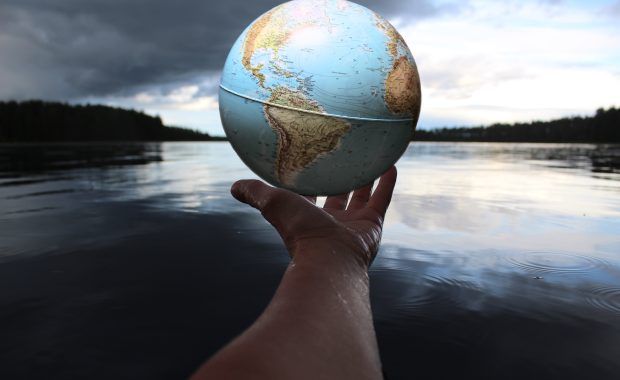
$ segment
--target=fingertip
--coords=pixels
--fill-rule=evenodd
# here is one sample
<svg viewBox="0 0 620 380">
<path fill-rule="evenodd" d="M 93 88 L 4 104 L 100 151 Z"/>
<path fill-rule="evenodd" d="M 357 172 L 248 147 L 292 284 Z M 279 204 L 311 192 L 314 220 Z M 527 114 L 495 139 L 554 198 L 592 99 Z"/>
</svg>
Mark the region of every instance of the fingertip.
<svg viewBox="0 0 620 380">
<path fill-rule="evenodd" d="M 239 180 L 234 183 L 231 187 L 231 194 L 238 200 L 247 203 L 249 196 L 250 195 L 255 192 L 262 187 L 263 183 L 261 181 L 252 179 L 253 180 Z"/>
<path fill-rule="evenodd" d="M 362 208 L 366 205 L 370 197 L 374 183 L 374 181 L 366 185 L 357 189 L 352 193 L 350 202 L 347 208 L 351 210 Z"/>
<path fill-rule="evenodd" d="M 397 178 L 397 170 L 395 166 L 393 165 L 381 176 L 378 187 L 387 190 L 389 189 L 390 197 L 392 191 L 395 186 Z"/>
<path fill-rule="evenodd" d="M 237 181 L 232 185 L 230 190 L 231 194 L 235 199 L 240 200 L 242 199 L 243 195 L 243 191 L 244 183 L 243 185 L 244 180 L 240 180 L 238 181 Z"/>
<path fill-rule="evenodd" d="M 397 179 L 397 170 L 395 166 L 391 166 L 380 178 L 378 187 L 394 187 Z"/>
<path fill-rule="evenodd" d="M 232 184 L 230 189 L 230 193 L 234 196 L 239 192 L 239 181 L 237 181 Z"/>
<path fill-rule="evenodd" d="M 397 169 L 393 164 L 384 174 L 383 176 L 387 176 L 386 177 L 391 179 L 392 178 L 395 180 L 397 177 Z"/>
<path fill-rule="evenodd" d="M 381 215 L 384 216 L 391 201 L 394 188 L 396 183 L 397 173 L 396 167 L 392 165 L 381 177 L 378 185 L 374 192 L 369 199 L 368 206 L 376 211 Z"/>
</svg>

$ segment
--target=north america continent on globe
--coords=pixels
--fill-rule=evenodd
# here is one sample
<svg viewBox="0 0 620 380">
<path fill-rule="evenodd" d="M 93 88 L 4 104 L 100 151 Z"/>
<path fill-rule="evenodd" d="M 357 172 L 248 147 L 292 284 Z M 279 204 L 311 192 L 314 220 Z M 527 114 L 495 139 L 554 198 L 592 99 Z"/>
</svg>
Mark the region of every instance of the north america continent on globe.
<svg viewBox="0 0 620 380">
<path fill-rule="evenodd" d="M 398 160 L 410 143 L 419 116 L 421 97 L 419 74 L 413 57 L 403 38 L 391 24 L 373 11 L 346 0 L 295 0 L 277 6 L 261 16 L 248 26 L 234 44 L 225 63 L 220 86 L 219 100 L 222 123 L 229 141 L 243 162 L 258 175 L 270 183 L 305 195 L 331 195 L 345 193 L 372 182 Z"/>
</svg>

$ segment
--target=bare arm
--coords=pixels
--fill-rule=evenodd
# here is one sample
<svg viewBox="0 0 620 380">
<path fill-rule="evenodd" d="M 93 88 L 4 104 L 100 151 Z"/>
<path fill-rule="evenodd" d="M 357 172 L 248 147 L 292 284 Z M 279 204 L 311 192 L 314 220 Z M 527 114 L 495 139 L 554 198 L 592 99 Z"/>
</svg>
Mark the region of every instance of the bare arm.
<svg viewBox="0 0 620 380">
<path fill-rule="evenodd" d="M 259 181 L 247 180 L 236 182 L 231 190 L 234 197 L 260 210 L 265 218 L 278 230 L 293 258 L 271 302 L 255 323 L 207 362 L 194 374 L 193 379 L 382 379 L 381 368 L 369 299 L 367 270 L 378 249 L 383 219 L 391 198 L 396 179 L 396 171 L 394 167 L 383 175 L 377 188 L 371 197 L 371 185 L 355 191 L 347 208 L 348 194 L 328 198 L 323 209 L 314 205 L 314 199 L 303 197 L 288 191 L 271 187 Z"/>
</svg>

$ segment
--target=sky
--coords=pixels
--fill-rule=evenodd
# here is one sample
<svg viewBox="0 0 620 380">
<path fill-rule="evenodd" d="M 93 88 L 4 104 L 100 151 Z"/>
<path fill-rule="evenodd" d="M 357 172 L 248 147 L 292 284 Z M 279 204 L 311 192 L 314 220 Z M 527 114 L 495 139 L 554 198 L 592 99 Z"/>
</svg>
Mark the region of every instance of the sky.
<svg viewBox="0 0 620 380">
<path fill-rule="evenodd" d="M 0 100 L 42 99 L 78 103 L 99 103 L 139 110 L 162 117 L 165 124 L 184 126 L 217 135 L 224 135 L 219 119 L 217 92 L 222 67 L 230 48 L 243 29 L 257 17 L 280 2 L 269 0 L 230 0 L 222 1 L 188 0 L 3 0 L 0 4 Z M 357 2 L 383 15 L 400 31 L 412 51 L 420 72 L 423 98 L 419 128 L 477 125 L 494 123 L 551 119 L 564 116 L 592 114 L 599 107 L 620 106 L 620 0 L 532 0 L 512 1 L 364 0 Z"/>
</svg>

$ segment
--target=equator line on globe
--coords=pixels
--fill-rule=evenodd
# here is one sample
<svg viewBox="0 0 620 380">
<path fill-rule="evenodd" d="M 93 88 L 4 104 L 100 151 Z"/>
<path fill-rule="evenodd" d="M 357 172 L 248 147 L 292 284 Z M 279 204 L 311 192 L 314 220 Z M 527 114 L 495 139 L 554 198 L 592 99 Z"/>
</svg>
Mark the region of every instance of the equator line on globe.
<svg viewBox="0 0 620 380">
<path fill-rule="evenodd" d="M 390 23 L 376 13 L 360 5 L 342 0 L 295 0 L 280 5 L 263 14 L 247 27 L 233 45 L 225 64 L 220 85 L 219 103 L 222 122 L 229 141 L 243 162 L 258 175 L 270 183 L 306 195 L 329 195 L 345 193 L 372 182 L 398 160 L 410 142 L 418 119 L 421 101 L 420 81 L 415 61 L 403 38 Z"/>
</svg>

